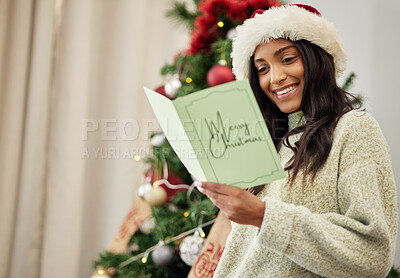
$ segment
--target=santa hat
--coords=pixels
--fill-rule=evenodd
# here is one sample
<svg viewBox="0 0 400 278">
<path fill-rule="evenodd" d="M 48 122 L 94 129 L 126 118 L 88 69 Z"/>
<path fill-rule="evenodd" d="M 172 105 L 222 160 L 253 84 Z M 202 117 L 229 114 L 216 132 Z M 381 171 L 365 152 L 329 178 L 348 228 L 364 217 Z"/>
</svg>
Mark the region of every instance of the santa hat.
<svg viewBox="0 0 400 278">
<path fill-rule="evenodd" d="M 320 13 L 314 8 L 310 6 L 297 4 L 298 5 L 288 5 L 277 7 L 273 7 L 265 11 L 261 10 L 257 10 L 250 19 L 245 20 L 243 24 L 237 27 L 237 35 L 233 42 L 233 49 L 231 55 L 233 59 L 233 72 L 238 80 L 248 78 L 250 57 L 254 54 L 256 47 L 273 39 L 283 38 L 293 41 L 306 40 L 320 47 L 333 56 L 335 65 L 336 76 L 338 76 L 345 70 L 346 64 L 346 54 L 343 48 L 342 41 L 337 29 L 333 23 L 322 17 Z"/>
</svg>

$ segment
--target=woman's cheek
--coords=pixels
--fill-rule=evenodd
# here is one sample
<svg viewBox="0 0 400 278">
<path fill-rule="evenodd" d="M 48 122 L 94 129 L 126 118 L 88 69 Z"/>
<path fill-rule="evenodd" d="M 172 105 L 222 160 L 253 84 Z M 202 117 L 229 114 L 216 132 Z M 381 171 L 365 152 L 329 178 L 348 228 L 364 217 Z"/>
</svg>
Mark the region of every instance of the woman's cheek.
<svg viewBox="0 0 400 278">
<path fill-rule="evenodd" d="M 268 91 L 269 85 L 269 81 L 268 83 L 267 79 L 265 75 L 261 76 L 260 76 L 259 80 L 260 86 L 264 92 L 265 93 L 268 95 L 269 89 Z"/>
</svg>

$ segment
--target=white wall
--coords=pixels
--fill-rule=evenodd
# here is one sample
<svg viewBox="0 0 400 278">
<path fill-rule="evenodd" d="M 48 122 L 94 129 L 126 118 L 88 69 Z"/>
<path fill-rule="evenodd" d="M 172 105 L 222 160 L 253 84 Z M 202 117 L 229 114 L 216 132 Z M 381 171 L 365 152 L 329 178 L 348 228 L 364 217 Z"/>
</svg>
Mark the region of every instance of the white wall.
<svg viewBox="0 0 400 278">
<path fill-rule="evenodd" d="M 319 0 L 311 0 L 309 1 L 286 1 L 290 3 L 300 3 L 312 5 L 318 9 L 322 15 L 336 24 L 342 37 L 348 56 L 347 71 L 343 74 L 344 78 L 351 72 L 356 73 L 357 77 L 350 91 L 364 96 L 366 109 L 377 119 L 388 142 L 392 157 L 394 173 L 397 184 L 398 201 L 400 196 L 400 146 L 398 142 L 400 135 L 397 111 L 400 103 L 400 28 L 400 0 L 337 0 L 333 1 Z M 395 262 L 395 266 L 400 266 L 400 234 L 398 232 Z M 338 83 L 342 84 L 343 78 Z"/>
</svg>

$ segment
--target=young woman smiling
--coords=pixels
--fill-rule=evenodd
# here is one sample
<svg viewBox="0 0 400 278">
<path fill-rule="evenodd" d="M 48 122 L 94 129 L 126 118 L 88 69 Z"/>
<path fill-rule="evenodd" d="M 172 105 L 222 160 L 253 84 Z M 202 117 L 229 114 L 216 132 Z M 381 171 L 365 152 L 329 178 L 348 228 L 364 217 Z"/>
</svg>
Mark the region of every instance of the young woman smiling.
<svg viewBox="0 0 400 278">
<path fill-rule="evenodd" d="M 377 123 L 368 113 L 354 109 L 350 95 L 336 85 L 336 78 L 345 68 L 346 55 L 336 28 L 333 24 L 322 17 L 316 9 L 305 5 L 289 5 L 258 12 L 237 28 L 238 34 L 233 43 L 233 71 L 238 79 L 248 78 L 289 178 L 255 187 L 247 191 L 235 187 L 208 182 L 197 182 L 197 188 L 211 199 L 227 216 L 232 222 L 232 229 L 214 277 L 385 277 L 393 262 L 397 225 L 397 210 L 396 191 L 388 147 Z"/>
</svg>

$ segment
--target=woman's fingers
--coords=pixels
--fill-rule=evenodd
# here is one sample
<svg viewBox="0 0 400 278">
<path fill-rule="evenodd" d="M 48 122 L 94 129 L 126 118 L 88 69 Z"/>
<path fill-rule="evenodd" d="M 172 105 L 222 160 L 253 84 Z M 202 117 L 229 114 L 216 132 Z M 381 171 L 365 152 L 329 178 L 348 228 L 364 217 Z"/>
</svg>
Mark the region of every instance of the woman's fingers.
<svg viewBox="0 0 400 278">
<path fill-rule="evenodd" d="M 195 184 L 196 187 L 201 191 L 200 189 L 206 189 L 213 192 L 225 195 L 228 195 L 239 194 L 242 189 L 236 187 L 223 184 L 216 183 L 210 182 L 202 182 L 196 181 Z"/>
<path fill-rule="evenodd" d="M 219 193 L 200 187 L 197 188 L 204 194 L 207 195 L 214 205 L 223 211 L 227 218 L 237 223 L 242 224 L 248 224 L 253 225 L 259 227 L 261 226 L 265 208 L 265 203 L 250 193 L 242 190 L 242 195 L 226 195 Z M 253 204 L 250 207 L 249 204 Z"/>
<path fill-rule="evenodd" d="M 198 188 L 200 192 L 201 192 L 209 197 L 212 201 L 216 201 L 218 203 L 225 204 L 229 202 L 230 200 L 230 199 L 229 195 L 226 195 L 215 192 L 204 188 Z"/>
</svg>

